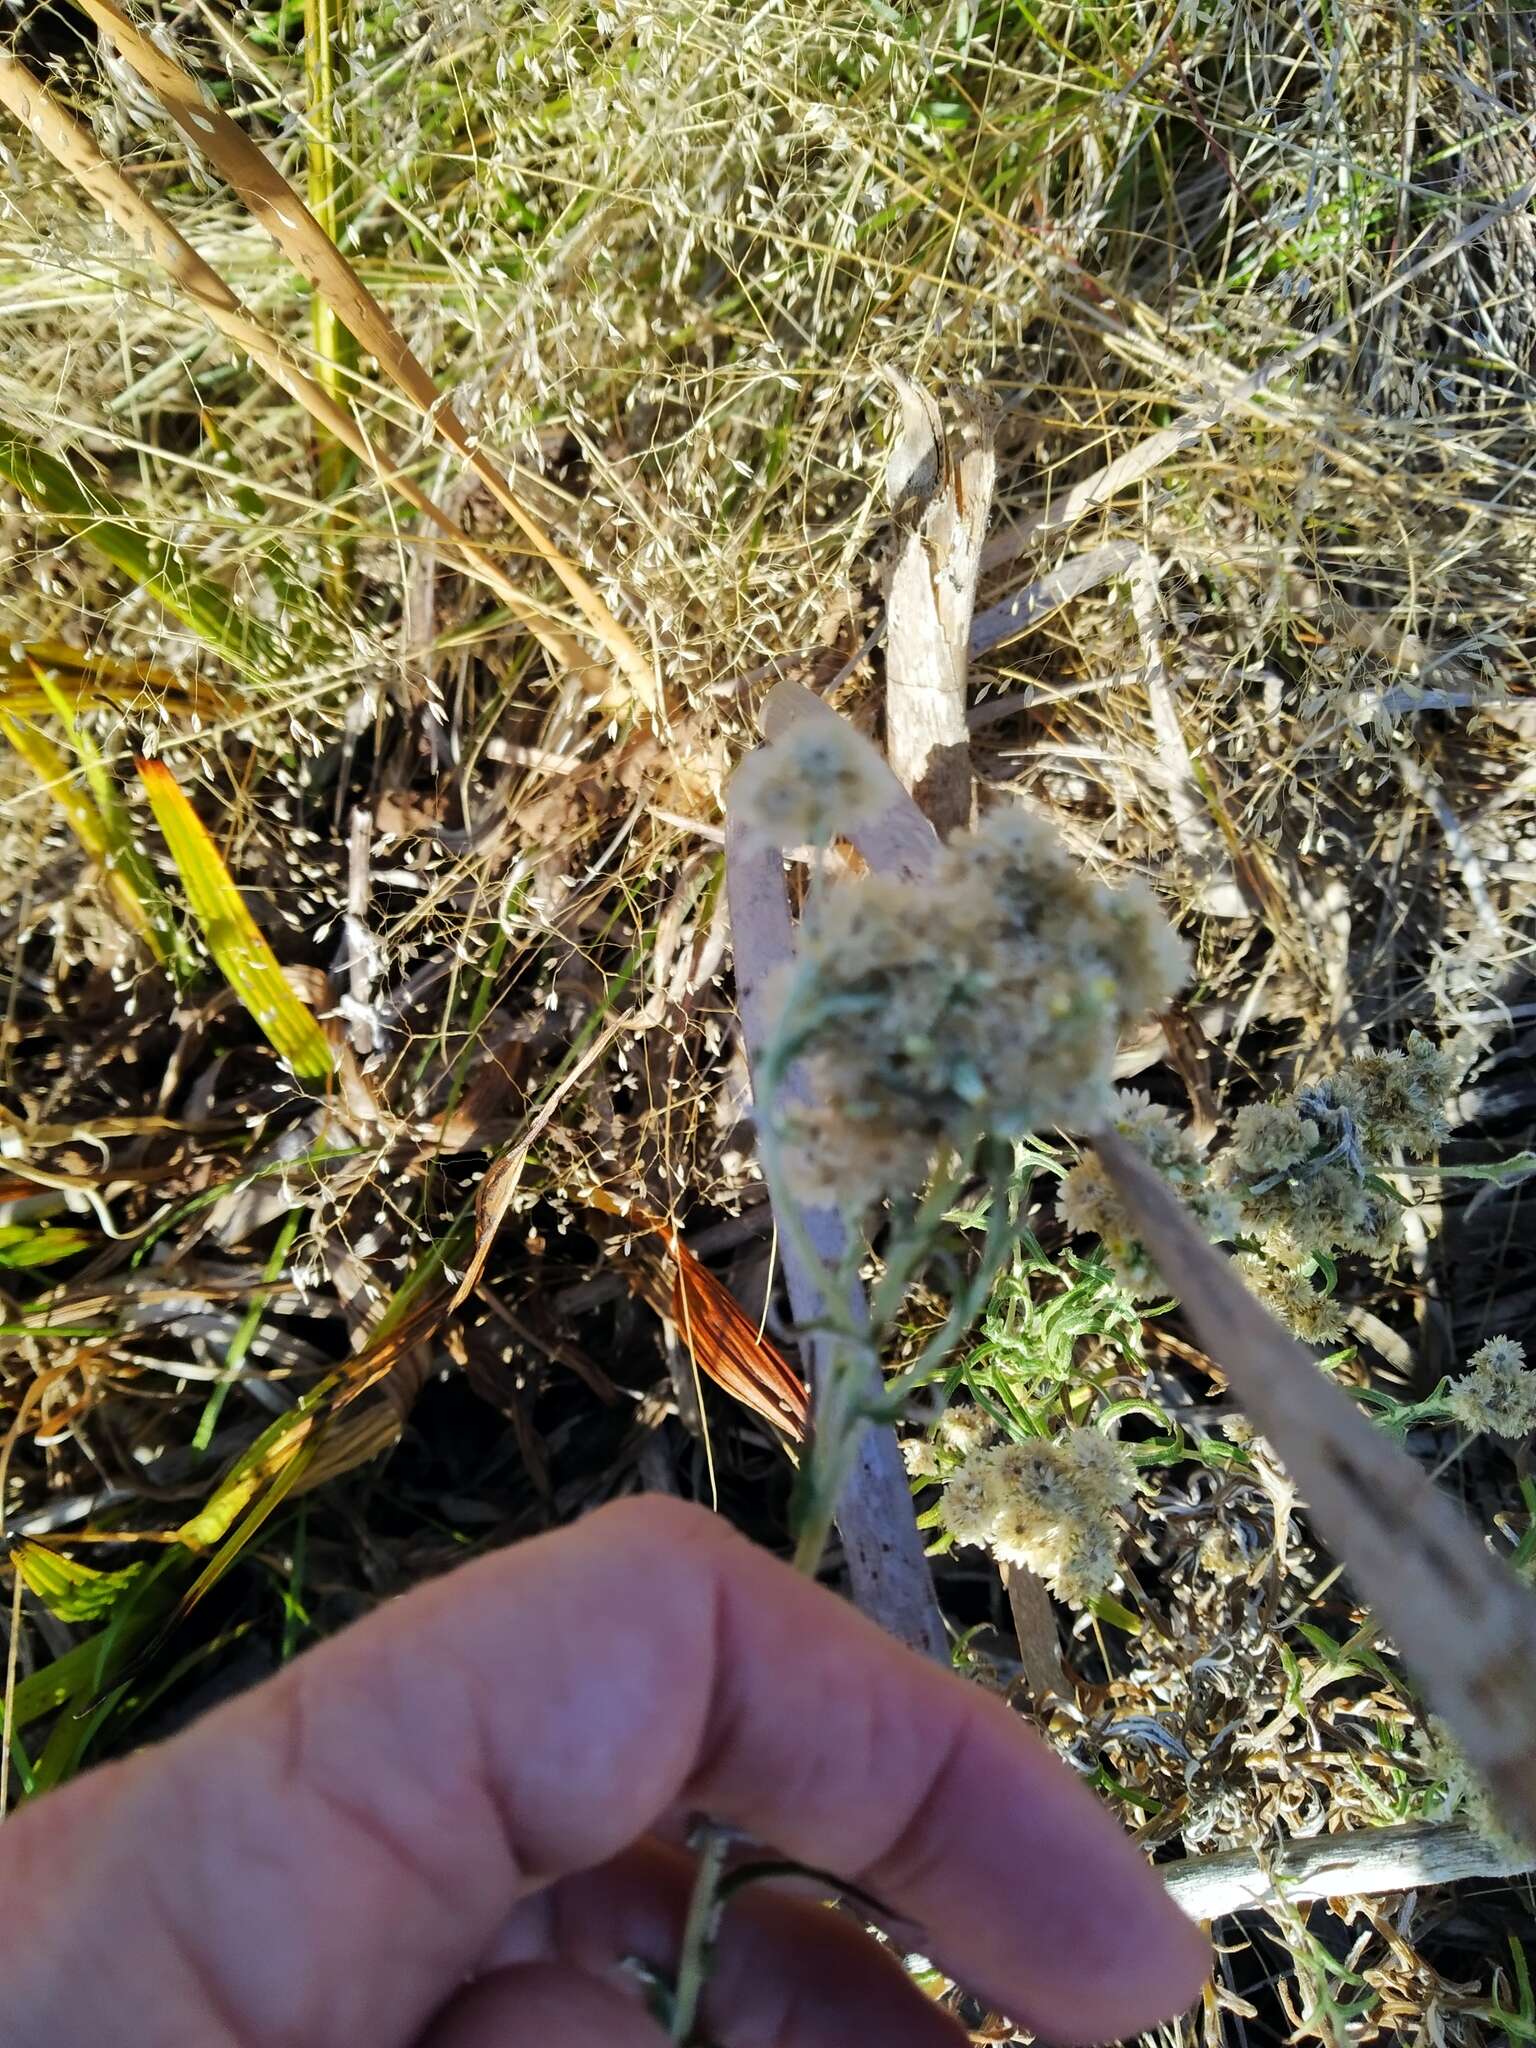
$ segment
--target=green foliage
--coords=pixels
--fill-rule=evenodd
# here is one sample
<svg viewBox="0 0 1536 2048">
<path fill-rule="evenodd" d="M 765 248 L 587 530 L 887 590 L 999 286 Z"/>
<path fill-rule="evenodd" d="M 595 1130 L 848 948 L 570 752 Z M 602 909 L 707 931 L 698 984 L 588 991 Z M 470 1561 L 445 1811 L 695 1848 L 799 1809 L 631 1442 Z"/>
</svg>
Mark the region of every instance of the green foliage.
<svg viewBox="0 0 1536 2048">
<path fill-rule="evenodd" d="M 21 1270 L 54 1264 L 89 1249 L 94 1240 L 89 1234 L 71 1226 L 42 1224 L 0 1223 L 0 1269 Z"/>
<path fill-rule="evenodd" d="M 83 462 L 73 467 L 12 430 L 0 432 L 0 473 L 56 524 L 106 559 L 241 673 L 257 681 L 278 675 L 282 666 L 280 646 L 272 634 L 244 611 L 223 587 L 195 570 L 179 544 L 146 526 L 106 487 L 87 475 Z"/>
<path fill-rule="evenodd" d="M 12 1546 L 11 1558 L 27 1586 L 58 1620 L 74 1623 L 89 1623 L 104 1620 L 120 1599 L 142 1576 L 146 1566 L 136 1563 L 115 1571 L 98 1570 L 44 1545 L 25 1540 Z"/>
</svg>

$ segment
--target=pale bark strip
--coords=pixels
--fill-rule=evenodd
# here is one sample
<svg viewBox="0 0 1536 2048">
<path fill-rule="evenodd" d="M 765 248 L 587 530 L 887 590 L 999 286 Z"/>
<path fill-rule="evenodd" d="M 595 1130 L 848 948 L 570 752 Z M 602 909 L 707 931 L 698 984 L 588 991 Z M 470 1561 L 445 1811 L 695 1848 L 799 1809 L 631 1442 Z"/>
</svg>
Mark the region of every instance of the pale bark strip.
<svg viewBox="0 0 1536 2048">
<path fill-rule="evenodd" d="M 892 1425 L 866 1423 L 862 1429 L 855 1466 L 842 1491 L 836 1514 L 855 1604 L 898 1639 L 943 1663 L 949 1662 L 948 1638 L 913 1513 L 911 1490 Z M 782 855 L 728 817 L 726 833 L 726 870 L 739 1011 L 754 1076 L 775 1021 L 763 1002 L 765 982 L 794 956 L 794 936 Z M 800 1341 L 815 1410 L 832 1354 L 832 1339 L 815 1328 L 825 1309 L 817 1284 L 785 1232 L 778 1241 L 795 1321 L 805 1333 Z M 836 1269 L 847 1248 L 846 1226 L 835 1209 L 807 1207 L 802 1213 L 807 1232 L 825 1266 Z M 804 1075 L 792 1069 L 785 1093 L 802 1102 L 809 1095 Z M 883 1392 L 878 1370 L 871 1365 L 864 1390 L 873 1401 Z M 862 1295 L 856 1285 L 856 1313 L 864 1314 Z"/>
<path fill-rule="evenodd" d="M 898 524 L 895 554 L 886 577 L 886 742 L 890 766 L 943 836 L 972 822 L 974 800 L 966 712 L 966 669 L 973 605 L 997 465 L 990 438 L 977 422 L 950 442 L 932 399 L 896 373 L 888 372 L 902 409 L 903 431 L 886 480 Z"/>
<path fill-rule="evenodd" d="M 1148 551 L 1135 549 L 1128 571 L 1133 613 L 1143 652 L 1143 682 L 1175 834 L 1200 888 L 1199 908 L 1209 916 L 1246 919 L 1254 913 L 1233 875 L 1224 846 L 1198 782 L 1168 670 L 1159 597 L 1160 564 Z"/>
<path fill-rule="evenodd" d="M 1508 1878 L 1536 1871 L 1536 1853 L 1515 1844 L 1493 1844 L 1464 1823 L 1414 1822 L 1290 1841 L 1262 1853 L 1245 1849 L 1158 1865 L 1158 1873 L 1177 1904 L 1195 1920 L 1214 1921 L 1230 1914 L 1286 1903 L 1367 1897 L 1474 1878 Z"/>
<path fill-rule="evenodd" d="M 1406 1451 L 1377 1428 L 1250 1293 L 1227 1258 L 1206 1241 L 1171 1191 L 1134 1147 L 1108 1131 L 1092 1141 L 1134 1225 L 1205 1349 L 1229 1374 L 1234 1393 L 1273 1445 L 1305 1497 L 1311 1518 L 1413 1669 L 1431 1707 L 1444 1718 L 1513 1827 L 1536 1840 L 1536 1595 L 1487 1550 L 1479 1533 Z"/>
<path fill-rule="evenodd" d="M 1043 1579 L 1023 1565 L 1003 1565 L 999 1566 L 1015 1630 L 1024 1677 L 1037 1707 L 1054 1695 L 1070 1700 L 1074 1693 L 1063 1667 L 1056 1611 Z"/>
<path fill-rule="evenodd" d="M 348 881 L 343 947 L 348 975 L 348 990 L 342 1005 L 353 1050 L 362 1058 L 378 1049 L 382 1036 L 373 998 L 373 984 L 379 970 L 379 948 L 368 923 L 371 889 L 372 810 L 361 804 L 352 811 L 348 839 Z"/>
</svg>

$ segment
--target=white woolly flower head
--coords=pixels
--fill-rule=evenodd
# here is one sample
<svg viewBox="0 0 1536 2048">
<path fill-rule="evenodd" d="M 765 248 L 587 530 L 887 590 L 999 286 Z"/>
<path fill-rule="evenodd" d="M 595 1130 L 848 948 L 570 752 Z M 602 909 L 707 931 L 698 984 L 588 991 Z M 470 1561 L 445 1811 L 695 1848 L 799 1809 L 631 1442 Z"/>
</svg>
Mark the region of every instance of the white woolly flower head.
<svg viewBox="0 0 1536 2048">
<path fill-rule="evenodd" d="M 1237 1226 L 1236 1206 L 1214 1178 L 1202 1148 L 1184 1126 L 1142 1091 L 1129 1090 L 1116 1096 L 1111 1121 L 1113 1128 L 1139 1150 L 1158 1174 L 1178 1193 L 1195 1221 L 1213 1242 L 1231 1238 Z M 1121 1285 L 1135 1298 L 1148 1298 L 1163 1288 L 1150 1252 L 1138 1237 L 1117 1191 L 1096 1154 L 1088 1152 L 1063 1178 L 1057 1196 L 1059 1215 L 1073 1233 L 1098 1237 L 1104 1256 Z"/>
<path fill-rule="evenodd" d="M 788 1113 L 815 1149 L 824 1192 L 845 1206 L 862 1207 L 879 1191 L 910 1194 L 923 1177 L 913 1164 L 949 1146 L 968 1148 L 984 1133 L 1008 1139 L 1050 1128 L 1097 1125 L 1111 1108 L 1110 1069 L 1119 1032 L 1130 1019 L 1169 1000 L 1184 969 L 1183 951 L 1145 892 L 1115 894 L 1076 868 L 1043 821 L 1025 812 L 1001 812 L 944 848 L 930 876 L 914 882 L 877 873 L 832 887 L 812 906 L 802 927 L 797 970 L 781 991 L 779 1032 L 811 1068 L 816 1114 Z"/>
<path fill-rule="evenodd" d="M 1057 1438 L 993 1444 L 973 1452 L 944 1487 L 939 1506 L 940 1521 L 956 1541 L 980 1545 L 1006 1564 L 1024 1566 L 1038 1574 L 1068 1604 L 1085 1606 L 1108 1588 L 1118 1568 L 1119 1538 L 1113 1516 L 1133 1504 L 1137 1488 L 1134 1466 L 1125 1448 L 1098 1430 L 1071 1427 Z"/>
<path fill-rule="evenodd" d="M 1236 1262 L 1248 1287 L 1302 1342 L 1317 1345 L 1335 1343 L 1344 1335 L 1347 1327 L 1342 1308 L 1335 1297 L 1315 1287 L 1304 1273 L 1258 1254 L 1242 1254 Z"/>
<path fill-rule="evenodd" d="M 1297 1264 L 1313 1253 L 1344 1249 L 1377 1258 L 1389 1252 L 1400 1234 L 1399 1210 L 1382 1188 L 1378 1168 L 1384 1154 L 1400 1149 L 1416 1157 L 1434 1149 L 1448 1128 L 1445 1106 L 1458 1070 L 1456 1060 L 1415 1031 L 1404 1049 L 1358 1054 L 1325 1079 L 1300 1087 L 1290 1097 L 1245 1107 L 1234 1119 L 1232 1139 L 1221 1163 L 1221 1177 L 1239 1206 L 1243 1228 L 1282 1264 Z"/>
<path fill-rule="evenodd" d="M 835 836 L 846 836 L 886 806 L 892 798 L 889 779 L 869 744 L 841 718 L 811 718 L 746 756 L 734 774 L 727 793 L 728 808 L 762 838 L 782 847 L 828 844 Z"/>
<path fill-rule="evenodd" d="M 1536 1426 L 1536 1372 L 1526 1364 L 1525 1347 L 1518 1341 L 1502 1334 L 1489 1339 L 1471 1357 L 1467 1374 L 1453 1386 L 1447 1402 L 1454 1418 L 1471 1433 L 1490 1433 L 1509 1439 L 1525 1438 Z"/>
</svg>

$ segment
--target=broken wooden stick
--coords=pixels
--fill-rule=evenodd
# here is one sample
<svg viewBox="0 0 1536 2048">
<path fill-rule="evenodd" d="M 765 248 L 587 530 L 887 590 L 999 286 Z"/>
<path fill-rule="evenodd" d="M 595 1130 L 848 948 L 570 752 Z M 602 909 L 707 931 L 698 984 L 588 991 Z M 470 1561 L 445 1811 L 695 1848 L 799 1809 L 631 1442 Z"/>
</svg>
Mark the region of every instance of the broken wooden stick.
<svg viewBox="0 0 1536 2048">
<path fill-rule="evenodd" d="M 1477 1877 L 1506 1878 L 1536 1870 L 1536 1853 L 1513 1842 L 1494 1843 L 1461 1822 L 1411 1822 L 1284 1842 L 1267 1851 L 1245 1849 L 1182 1859 L 1159 1866 L 1157 1872 L 1180 1907 L 1196 1920 L 1213 1921 L 1234 1913 L 1318 1900 L 1374 1896 Z"/>
<path fill-rule="evenodd" d="M 901 407 L 901 427 L 887 469 L 887 491 L 897 528 L 895 552 L 886 576 L 886 748 L 891 768 L 941 835 L 972 822 L 973 795 L 966 707 L 967 659 L 974 599 L 995 477 L 995 457 L 989 435 L 979 420 L 971 420 L 962 433 L 948 436 L 934 399 L 898 373 L 887 372 Z"/>
</svg>

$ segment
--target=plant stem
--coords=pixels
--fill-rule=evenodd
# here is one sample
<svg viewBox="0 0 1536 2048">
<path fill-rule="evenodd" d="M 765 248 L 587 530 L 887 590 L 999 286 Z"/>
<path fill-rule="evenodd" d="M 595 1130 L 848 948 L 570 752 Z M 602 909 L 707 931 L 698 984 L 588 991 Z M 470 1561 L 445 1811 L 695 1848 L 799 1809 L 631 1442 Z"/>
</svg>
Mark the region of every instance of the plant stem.
<svg viewBox="0 0 1536 2048">
<path fill-rule="evenodd" d="M 729 1831 L 715 1823 L 704 1822 L 699 1832 L 698 1861 L 685 1922 L 669 2031 L 674 2048 L 693 2048 L 698 2012 L 710 1970 L 722 1904 L 720 1893 L 730 1841 Z"/>
</svg>

